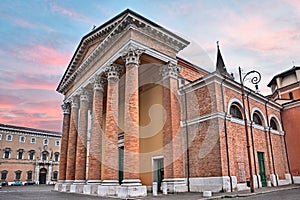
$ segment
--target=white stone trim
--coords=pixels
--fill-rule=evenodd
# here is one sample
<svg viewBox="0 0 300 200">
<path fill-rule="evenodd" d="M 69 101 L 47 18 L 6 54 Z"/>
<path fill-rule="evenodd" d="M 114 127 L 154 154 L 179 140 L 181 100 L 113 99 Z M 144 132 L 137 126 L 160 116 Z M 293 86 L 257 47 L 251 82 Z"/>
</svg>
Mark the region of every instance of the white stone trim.
<svg viewBox="0 0 300 200">
<path fill-rule="evenodd" d="M 294 185 L 295 184 L 300 184 L 300 176 L 293 176 Z"/>
<path fill-rule="evenodd" d="M 224 119 L 225 115 L 223 112 L 214 112 L 216 113 L 212 113 L 204 115 L 191 119 L 187 120 L 187 124 L 188 126 L 191 125 L 203 122 L 209 120 L 213 119 L 218 118 Z M 186 125 L 185 121 L 182 121 L 181 119 L 180 124 L 181 127 L 185 127 Z"/>
<path fill-rule="evenodd" d="M 193 192 L 197 192 L 210 191 L 215 192 L 226 191 L 230 191 L 230 177 L 228 176 L 222 176 L 218 177 L 201 177 L 191 178 L 189 179 L 190 183 L 190 191 Z M 237 187 L 237 181 L 236 176 L 231 176 L 233 190 L 235 190 Z"/>
<path fill-rule="evenodd" d="M 269 117 L 269 124 L 270 126 L 271 119 L 274 117 L 276 121 L 278 126 L 278 130 L 272 130 L 271 128 L 271 132 L 277 133 L 276 132 L 280 133 L 282 131 L 282 127 L 280 122 L 281 122 L 277 117 L 276 115 L 272 114 L 270 114 Z"/>
<path fill-rule="evenodd" d="M 251 121 L 253 121 L 253 115 L 256 110 L 259 114 L 260 114 L 263 119 L 263 125 L 261 126 L 267 126 L 267 120 L 261 109 L 255 106 L 255 107 L 252 108 L 251 115 Z M 259 126 L 258 124 L 257 126 Z"/>
</svg>

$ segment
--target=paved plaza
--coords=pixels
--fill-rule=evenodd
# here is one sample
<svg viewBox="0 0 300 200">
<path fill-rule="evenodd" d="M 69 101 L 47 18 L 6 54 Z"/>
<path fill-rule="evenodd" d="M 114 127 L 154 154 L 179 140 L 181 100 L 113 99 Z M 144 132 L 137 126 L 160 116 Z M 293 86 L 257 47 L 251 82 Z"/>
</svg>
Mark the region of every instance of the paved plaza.
<svg viewBox="0 0 300 200">
<path fill-rule="evenodd" d="M 118 199 L 116 198 L 107 198 L 95 196 L 79 194 L 69 193 L 65 193 L 53 191 L 54 186 L 42 185 L 36 185 L 32 186 L 6 186 L 0 189 L 0 199 L 3 200 L 70 200 L 91 200 L 95 199 L 102 200 L 107 200 Z M 218 199 L 237 198 L 258 200 L 262 199 L 267 200 L 280 200 L 284 199 L 295 200 L 299 200 L 300 194 L 300 185 L 292 185 L 288 186 L 257 189 L 253 195 L 248 191 L 237 192 L 229 193 L 216 193 L 210 198 L 205 199 Z M 190 200 L 204 199 L 201 193 L 178 193 L 180 194 L 159 195 L 154 197 L 150 195 L 142 199 L 147 200 L 177 200 L 175 199 Z"/>
</svg>

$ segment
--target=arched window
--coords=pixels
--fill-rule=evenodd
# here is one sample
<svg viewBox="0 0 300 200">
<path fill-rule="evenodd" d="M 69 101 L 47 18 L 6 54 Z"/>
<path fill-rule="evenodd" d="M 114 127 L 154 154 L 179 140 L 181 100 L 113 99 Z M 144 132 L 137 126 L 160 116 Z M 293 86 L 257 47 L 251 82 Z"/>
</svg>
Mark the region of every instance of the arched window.
<svg viewBox="0 0 300 200">
<path fill-rule="evenodd" d="M 292 92 L 289 92 L 289 97 L 292 101 L 294 98 L 294 97 Z"/>
<path fill-rule="evenodd" d="M 5 147 L 4 152 L 3 158 L 8 159 L 10 158 L 10 154 L 11 150 L 10 148 L 6 148 Z"/>
<path fill-rule="evenodd" d="M 17 157 L 17 159 L 23 159 L 24 149 L 20 149 L 16 152 L 18 152 Z"/>
<path fill-rule="evenodd" d="M 53 177 L 52 178 L 53 180 L 57 180 L 58 178 L 58 172 L 56 171 L 53 172 Z"/>
<path fill-rule="evenodd" d="M 1 173 L 1 182 L 6 182 L 8 171 L 6 170 L 2 170 Z"/>
<path fill-rule="evenodd" d="M 34 160 L 35 150 L 30 150 L 28 153 L 28 159 L 30 160 Z"/>
<path fill-rule="evenodd" d="M 16 171 L 15 172 L 15 181 L 20 181 L 21 177 L 21 175 L 22 171 L 18 170 Z"/>
<path fill-rule="evenodd" d="M 271 129 L 276 130 L 278 130 L 278 125 L 277 121 L 273 116 L 270 121 L 270 125 Z"/>
<path fill-rule="evenodd" d="M 27 181 L 32 181 L 32 176 L 33 172 L 31 171 L 27 171 Z"/>
<path fill-rule="evenodd" d="M 260 114 L 259 115 L 256 111 L 254 114 L 253 112 L 253 122 L 258 125 L 262 126 L 263 124 L 262 125 L 262 120 Z"/>
<path fill-rule="evenodd" d="M 8 141 L 12 141 L 12 135 L 8 134 L 10 135 L 6 135 L 6 140 Z"/>
<path fill-rule="evenodd" d="M 54 159 L 57 163 L 59 160 L 59 152 L 55 152 L 54 156 L 56 157 Z"/>
<path fill-rule="evenodd" d="M 43 151 L 42 154 L 42 160 L 47 160 L 48 152 L 47 151 Z"/>
<path fill-rule="evenodd" d="M 243 119 L 243 117 L 240 109 L 238 105 L 234 104 L 232 104 L 230 108 L 230 115 L 235 118 L 242 119 Z"/>
</svg>

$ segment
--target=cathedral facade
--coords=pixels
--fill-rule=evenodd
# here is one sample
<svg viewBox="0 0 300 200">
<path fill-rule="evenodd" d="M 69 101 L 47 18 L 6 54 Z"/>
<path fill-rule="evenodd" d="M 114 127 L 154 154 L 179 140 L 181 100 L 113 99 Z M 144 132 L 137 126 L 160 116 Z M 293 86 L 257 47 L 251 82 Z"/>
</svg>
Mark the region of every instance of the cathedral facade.
<svg viewBox="0 0 300 200">
<path fill-rule="evenodd" d="M 55 188 L 56 190 L 89 194 L 96 194 L 100 196 L 117 196 L 122 198 L 146 196 L 148 191 L 160 191 L 164 193 L 185 192 L 202 192 L 208 190 L 215 192 L 240 190 L 258 187 L 277 186 L 291 183 L 291 179 L 280 113 L 281 105 L 255 92 L 248 88 L 244 88 L 244 97 L 241 86 L 226 70 L 219 48 L 216 71 L 211 73 L 177 56 L 180 51 L 189 45 L 188 41 L 138 14 L 130 10 L 126 10 L 83 37 L 56 90 L 65 96 L 63 107 L 64 112 L 62 141 L 59 172 L 59 181 Z"/>
</svg>

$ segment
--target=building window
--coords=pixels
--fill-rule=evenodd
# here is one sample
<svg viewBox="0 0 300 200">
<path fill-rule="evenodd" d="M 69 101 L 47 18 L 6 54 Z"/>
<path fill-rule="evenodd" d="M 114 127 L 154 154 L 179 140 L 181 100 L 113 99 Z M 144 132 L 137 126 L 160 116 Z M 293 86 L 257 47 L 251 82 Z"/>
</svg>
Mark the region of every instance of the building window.
<svg viewBox="0 0 300 200">
<path fill-rule="evenodd" d="M 29 152 L 28 159 L 30 160 L 34 160 L 35 151 L 34 150 L 30 150 Z"/>
<path fill-rule="evenodd" d="M 22 149 L 20 149 L 16 152 L 18 152 L 17 157 L 17 159 L 23 159 L 24 150 Z"/>
<path fill-rule="evenodd" d="M 10 158 L 10 154 L 11 150 L 10 148 L 5 148 L 3 158 L 5 159 L 9 159 Z"/>
<path fill-rule="evenodd" d="M 32 181 L 32 171 L 27 171 L 27 181 Z"/>
<path fill-rule="evenodd" d="M 58 140 L 55 141 L 55 146 L 60 146 L 60 141 Z"/>
<path fill-rule="evenodd" d="M 6 140 L 8 141 L 12 141 L 12 137 L 13 139 L 12 135 L 8 134 L 7 136 L 6 134 Z"/>
<path fill-rule="evenodd" d="M 55 152 L 54 156 L 56 157 L 54 159 L 57 163 L 59 160 L 59 152 Z"/>
<path fill-rule="evenodd" d="M 0 134 L 0 140 L 2 140 L 2 134 Z"/>
<path fill-rule="evenodd" d="M 230 113 L 232 117 L 240 119 L 243 119 L 242 114 L 240 109 L 237 105 L 233 104 L 234 105 L 231 105 L 230 109 Z"/>
<path fill-rule="evenodd" d="M 278 130 L 278 125 L 276 120 L 274 119 L 276 118 L 271 118 L 270 123 L 270 125 L 271 129 L 276 130 Z"/>
<path fill-rule="evenodd" d="M 24 143 L 26 138 L 24 136 L 20 136 L 19 141 L 20 142 Z"/>
<path fill-rule="evenodd" d="M 289 92 L 289 97 L 292 101 L 294 98 L 294 97 L 292 92 Z"/>
<path fill-rule="evenodd" d="M 53 173 L 53 178 L 51 179 L 56 180 L 58 179 L 58 173 L 59 172 L 55 171 Z"/>
<path fill-rule="evenodd" d="M 262 126 L 263 125 L 262 122 L 260 115 L 258 113 L 254 113 L 253 116 L 253 122 L 258 125 Z"/>
<path fill-rule="evenodd" d="M 21 173 L 23 173 L 19 170 L 15 171 L 15 181 L 20 181 L 21 177 Z"/>
<path fill-rule="evenodd" d="M 47 160 L 48 152 L 47 151 L 43 151 L 42 154 L 42 160 Z"/>
<path fill-rule="evenodd" d="M 2 170 L 1 173 L 1 182 L 6 182 L 8 171 L 6 170 Z"/>
<path fill-rule="evenodd" d="M 44 139 L 43 142 L 44 145 L 48 145 L 48 139 Z"/>
<path fill-rule="evenodd" d="M 36 138 L 34 137 L 31 138 L 31 143 L 36 143 Z"/>
</svg>

